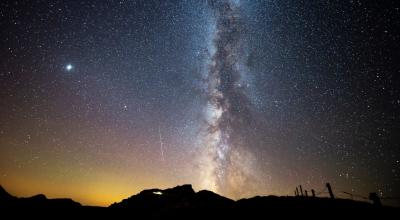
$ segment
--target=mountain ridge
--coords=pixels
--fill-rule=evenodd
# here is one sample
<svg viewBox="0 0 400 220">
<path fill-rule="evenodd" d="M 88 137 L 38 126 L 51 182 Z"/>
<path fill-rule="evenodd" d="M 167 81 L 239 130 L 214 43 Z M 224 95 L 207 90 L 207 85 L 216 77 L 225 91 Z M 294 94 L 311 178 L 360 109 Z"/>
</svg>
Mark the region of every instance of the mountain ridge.
<svg viewBox="0 0 400 220">
<path fill-rule="evenodd" d="M 34 210 L 40 213 L 49 213 L 59 210 L 56 212 L 62 211 L 69 215 L 73 216 L 84 213 L 92 216 L 105 217 L 139 216 L 152 218 L 171 217 L 180 217 L 191 218 L 215 216 L 226 217 L 254 217 L 267 212 L 272 215 L 278 214 L 289 215 L 300 213 L 332 213 L 335 215 L 345 210 L 347 214 L 361 215 L 382 214 L 394 212 L 399 213 L 399 208 L 383 206 L 378 206 L 365 202 L 342 199 L 337 199 L 305 197 L 298 196 L 294 197 L 286 196 L 256 196 L 251 198 L 241 199 L 236 201 L 222 196 L 211 191 L 205 190 L 195 192 L 190 184 L 186 184 L 166 189 L 146 189 L 119 202 L 116 202 L 107 207 L 84 206 L 70 199 L 48 199 L 45 195 L 41 194 L 25 198 L 17 198 L 8 193 L 4 188 L 0 186 L 0 211 L 23 210 Z"/>
</svg>

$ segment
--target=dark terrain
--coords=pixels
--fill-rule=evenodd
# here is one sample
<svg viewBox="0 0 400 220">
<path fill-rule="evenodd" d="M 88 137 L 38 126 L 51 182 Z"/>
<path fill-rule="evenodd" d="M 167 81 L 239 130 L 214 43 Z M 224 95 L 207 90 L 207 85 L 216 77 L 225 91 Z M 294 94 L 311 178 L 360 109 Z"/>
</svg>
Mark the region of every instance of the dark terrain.
<svg viewBox="0 0 400 220">
<path fill-rule="evenodd" d="M 29 216 L 54 217 L 56 216 L 73 218 L 86 216 L 100 218 L 118 218 L 133 219 L 137 217 L 142 218 L 157 218 L 172 217 L 197 218 L 212 217 L 235 218 L 253 218 L 277 216 L 290 216 L 314 218 L 346 217 L 351 216 L 358 217 L 362 216 L 369 217 L 388 217 L 399 214 L 399 209 L 392 207 L 374 205 L 370 203 L 351 200 L 339 199 L 303 197 L 299 196 L 294 197 L 258 196 L 252 198 L 235 201 L 224 197 L 210 191 L 203 190 L 198 192 L 194 192 L 191 185 L 184 185 L 164 190 L 156 189 L 145 190 L 122 201 L 114 204 L 108 207 L 100 207 L 84 206 L 70 199 L 48 199 L 42 194 L 27 198 L 18 198 L 11 195 L 0 186 L 0 214 L 7 216 Z"/>
</svg>

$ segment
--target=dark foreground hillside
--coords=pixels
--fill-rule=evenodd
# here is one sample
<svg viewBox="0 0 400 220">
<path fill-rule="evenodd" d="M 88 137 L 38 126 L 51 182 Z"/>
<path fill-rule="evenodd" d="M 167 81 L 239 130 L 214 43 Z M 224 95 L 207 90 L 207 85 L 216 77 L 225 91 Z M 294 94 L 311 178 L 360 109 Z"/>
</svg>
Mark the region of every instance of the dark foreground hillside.
<svg viewBox="0 0 400 220">
<path fill-rule="evenodd" d="M 315 218 L 347 217 L 351 216 L 358 217 L 379 217 L 380 219 L 400 214 L 399 209 L 385 206 L 377 206 L 369 203 L 350 200 L 321 198 L 301 197 L 281 197 L 271 196 L 263 197 L 259 196 L 247 199 L 243 199 L 235 201 L 206 190 L 195 192 L 190 185 L 184 185 L 164 190 L 156 189 L 145 190 L 118 203 L 114 203 L 109 207 L 96 207 L 84 206 L 70 199 L 48 199 L 43 195 L 39 195 L 27 198 L 17 198 L 7 193 L 4 189 L 0 187 L 0 212 L 6 216 L 21 216 L 62 217 L 79 218 L 84 217 L 116 219 L 114 218 L 133 219 L 175 217 L 180 217 L 190 219 L 222 217 L 225 218 L 247 218 L 268 219 L 269 217 L 284 216 Z"/>
</svg>

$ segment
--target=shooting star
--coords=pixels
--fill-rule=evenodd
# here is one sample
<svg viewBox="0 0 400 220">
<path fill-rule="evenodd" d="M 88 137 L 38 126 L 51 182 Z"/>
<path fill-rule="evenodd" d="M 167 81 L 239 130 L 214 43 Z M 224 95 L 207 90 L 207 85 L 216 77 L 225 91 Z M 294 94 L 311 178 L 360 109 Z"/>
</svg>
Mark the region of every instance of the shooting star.
<svg viewBox="0 0 400 220">
<path fill-rule="evenodd" d="M 162 140 L 161 129 L 160 131 L 160 126 L 158 126 L 159 138 L 160 144 L 160 148 L 162 161 L 165 161 L 164 153 L 163 144 L 164 144 Z"/>
</svg>

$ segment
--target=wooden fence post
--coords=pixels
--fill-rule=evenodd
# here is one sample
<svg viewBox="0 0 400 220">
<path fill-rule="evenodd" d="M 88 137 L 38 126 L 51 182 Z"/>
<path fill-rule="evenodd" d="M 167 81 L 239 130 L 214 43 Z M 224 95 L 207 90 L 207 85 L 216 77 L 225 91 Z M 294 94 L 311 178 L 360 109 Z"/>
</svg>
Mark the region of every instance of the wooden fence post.
<svg viewBox="0 0 400 220">
<path fill-rule="evenodd" d="M 330 196 L 331 199 L 334 199 L 334 195 L 332 191 L 331 185 L 328 183 L 326 183 L 326 186 L 328 189 Z"/>
<path fill-rule="evenodd" d="M 302 186 L 300 185 L 299 185 L 301 196 L 305 196 L 303 194 Z"/>
</svg>

